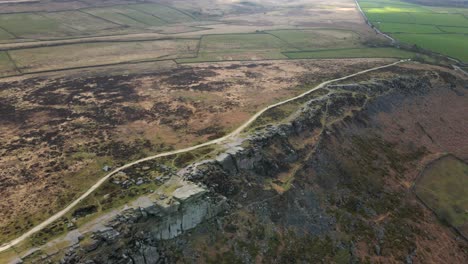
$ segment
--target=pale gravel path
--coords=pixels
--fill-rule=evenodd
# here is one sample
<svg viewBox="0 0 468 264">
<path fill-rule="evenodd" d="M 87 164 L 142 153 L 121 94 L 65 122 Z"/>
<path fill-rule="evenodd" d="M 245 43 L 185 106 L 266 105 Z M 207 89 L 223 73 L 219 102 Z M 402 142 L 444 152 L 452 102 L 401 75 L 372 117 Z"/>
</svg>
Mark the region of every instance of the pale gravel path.
<svg viewBox="0 0 468 264">
<path fill-rule="evenodd" d="M 25 233 L 19 237 L 5 244 L 0 247 L 0 252 L 5 251 L 20 243 L 34 234 L 40 231 L 50 224 L 62 217 L 97 189 L 112 176 L 117 173 L 134 165 L 147 161 L 162 157 L 164 157 L 195 150 L 203 147 L 221 143 L 237 136 L 260 116 L 265 112 L 270 109 L 287 103 L 301 98 L 334 82 L 345 80 L 356 76 L 381 69 L 390 67 L 411 60 L 402 60 L 386 65 L 372 68 L 365 70 L 343 77 L 323 82 L 315 87 L 295 97 L 267 106 L 258 112 L 242 125 L 226 136 L 194 146 L 182 149 L 162 153 L 134 161 L 118 168 L 103 177 L 78 198 L 66 207 L 46 220 Z"/>
</svg>

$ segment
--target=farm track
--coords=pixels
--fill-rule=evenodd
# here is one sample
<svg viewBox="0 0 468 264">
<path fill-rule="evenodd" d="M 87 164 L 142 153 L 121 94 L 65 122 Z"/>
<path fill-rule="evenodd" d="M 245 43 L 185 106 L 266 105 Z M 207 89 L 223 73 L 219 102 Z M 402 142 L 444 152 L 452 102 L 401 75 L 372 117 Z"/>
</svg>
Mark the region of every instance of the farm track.
<svg viewBox="0 0 468 264">
<path fill-rule="evenodd" d="M 358 0 L 355 0 L 356 5 L 359 12 L 360 12 L 364 19 L 366 23 L 374 29 L 376 33 L 377 33 L 387 38 L 388 39 L 392 42 L 392 45 L 394 45 L 397 43 L 395 39 L 388 35 L 382 32 L 378 29 L 376 27 L 372 27 L 372 24 L 365 13 L 364 12 L 359 4 Z"/>
<path fill-rule="evenodd" d="M 348 79 L 359 75 L 378 70 L 394 66 L 398 64 L 406 62 L 411 60 L 400 60 L 393 63 L 360 71 L 356 73 L 339 78 L 326 81 L 307 91 L 297 96 L 265 107 L 254 115 L 242 125 L 227 135 L 220 138 L 197 145 L 190 147 L 158 154 L 134 161 L 118 168 L 103 177 L 78 198 L 71 203 L 66 207 L 38 225 L 28 231 L 19 237 L 5 244 L 0 247 L 0 252 L 2 252 L 12 248 L 25 240 L 34 234 L 40 231 L 72 210 L 77 205 L 86 198 L 108 180 L 110 177 L 119 172 L 135 165 L 143 162 L 156 159 L 161 157 L 165 157 L 192 151 L 200 148 L 225 142 L 236 137 L 259 117 L 268 110 L 301 98 L 332 83 Z"/>
</svg>

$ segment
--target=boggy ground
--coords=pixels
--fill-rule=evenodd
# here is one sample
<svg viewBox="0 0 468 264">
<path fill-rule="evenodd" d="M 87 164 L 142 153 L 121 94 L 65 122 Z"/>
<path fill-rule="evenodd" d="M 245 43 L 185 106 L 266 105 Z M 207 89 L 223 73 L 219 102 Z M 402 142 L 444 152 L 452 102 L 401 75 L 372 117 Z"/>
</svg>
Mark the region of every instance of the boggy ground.
<svg viewBox="0 0 468 264">
<path fill-rule="evenodd" d="M 207 64 L 179 67 L 152 73 L 119 75 L 101 75 L 90 77 L 41 77 L 4 81 L 0 85 L 0 170 L 0 241 L 5 242 L 30 228 L 70 202 L 105 173 L 102 169 L 104 165 L 116 166 L 150 154 L 191 145 L 221 136 L 239 125 L 259 109 L 276 101 L 296 95 L 322 81 L 390 62 L 376 59 L 367 60 L 277 61 Z"/>
</svg>

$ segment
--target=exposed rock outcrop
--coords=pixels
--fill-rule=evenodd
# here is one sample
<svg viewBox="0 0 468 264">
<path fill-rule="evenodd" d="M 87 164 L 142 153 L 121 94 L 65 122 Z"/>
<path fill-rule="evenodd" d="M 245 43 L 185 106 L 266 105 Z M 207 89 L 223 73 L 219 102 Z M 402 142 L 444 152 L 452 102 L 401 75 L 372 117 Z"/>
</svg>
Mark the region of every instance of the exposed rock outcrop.
<svg viewBox="0 0 468 264">
<path fill-rule="evenodd" d="M 178 173 L 188 183 L 175 191 L 172 202 L 164 206 L 154 204 L 138 209 L 127 210 L 114 219 L 103 232 L 96 233 L 92 239 L 100 242 L 87 250 L 81 247 L 72 249 L 63 261 L 67 263 L 131 263 L 197 262 L 230 260 L 235 263 L 253 263 L 259 259 L 264 262 L 288 263 L 299 262 L 339 262 L 356 263 L 370 256 L 376 261 L 413 261 L 422 255 L 418 253 L 426 238 L 421 227 L 436 228 L 437 224 L 428 216 L 421 220 L 426 212 L 413 202 L 401 184 L 396 185 L 402 174 L 427 152 L 427 146 L 413 146 L 408 150 L 386 141 L 379 133 L 386 121 L 375 121 L 379 113 L 393 113 L 397 103 L 401 105 L 407 100 L 426 96 L 435 90 L 445 90 L 445 87 L 435 87 L 428 77 L 414 78 L 401 77 L 389 80 L 329 86 L 330 93 L 313 99 L 304 105 L 290 122 L 275 126 L 267 126 L 235 144 L 214 159 L 190 165 Z M 460 252 L 453 248 L 456 260 L 463 260 L 463 245 Z M 451 245 L 459 243 L 449 239 Z"/>
</svg>

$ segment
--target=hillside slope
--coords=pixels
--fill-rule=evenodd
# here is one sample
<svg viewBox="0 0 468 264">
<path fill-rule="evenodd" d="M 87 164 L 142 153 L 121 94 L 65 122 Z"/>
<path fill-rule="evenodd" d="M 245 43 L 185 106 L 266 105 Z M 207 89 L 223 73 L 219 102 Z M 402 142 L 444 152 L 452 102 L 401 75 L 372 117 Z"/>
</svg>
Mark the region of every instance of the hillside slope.
<svg viewBox="0 0 468 264">
<path fill-rule="evenodd" d="M 463 238 L 441 223 L 431 211 L 418 201 L 412 190 L 413 183 L 424 166 L 448 152 L 466 162 L 468 158 L 468 143 L 464 132 L 468 129 L 464 120 L 468 105 L 466 82 L 442 70 L 434 68 L 427 70 L 416 65 L 380 71 L 377 75 L 360 77 L 346 83 L 327 87 L 328 93 L 319 95 L 308 102 L 285 124 L 259 128 L 242 143 L 216 158 L 189 167 L 180 173 L 186 179 L 205 187 L 209 192 L 191 203 L 198 204 L 210 201 L 215 205 L 226 196 L 224 212 L 202 211 L 209 220 L 168 240 L 153 235 L 161 233 L 162 221 L 169 218 L 173 223 L 191 221 L 198 213 L 180 214 L 156 215 L 149 210 L 130 210 L 113 221 L 109 231 L 93 235 L 92 247 L 79 244 L 66 254 L 64 261 L 68 263 L 130 263 L 154 263 L 158 261 L 172 263 L 303 263 L 372 263 L 378 262 L 387 263 L 463 263 L 467 262 L 468 245 Z"/>
</svg>

